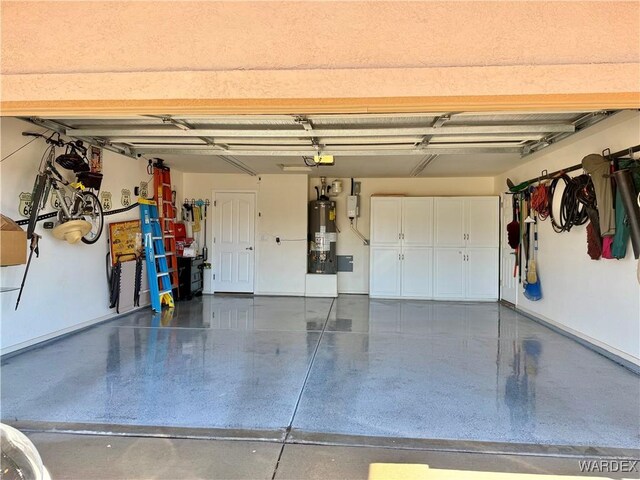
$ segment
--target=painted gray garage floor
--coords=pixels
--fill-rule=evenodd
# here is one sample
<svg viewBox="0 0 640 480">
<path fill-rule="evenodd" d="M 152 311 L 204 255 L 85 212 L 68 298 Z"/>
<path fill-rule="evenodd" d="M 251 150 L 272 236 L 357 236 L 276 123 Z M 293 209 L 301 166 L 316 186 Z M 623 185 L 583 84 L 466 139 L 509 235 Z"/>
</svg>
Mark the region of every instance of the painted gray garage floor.
<svg viewBox="0 0 640 480">
<path fill-rule="evenodd" d="M 639 377 L 599 355 L 558 334 L 497 304 L 474 304 L 371 300 L 365 296 L 341 296 L 334 302 L 324 299 L 214 296 L 179 304 L 175 318 L 155 318 L 147 311 L 135 313 L 10 358 L 2 366 L 2 418 L 9 423 L 35 421 L 183 427 L 227 428 L 281 432 L 292 426 L 291 439 L 302 439 L 314 432 L 363 436 L 612 447 L 635 449 L 640 447 Z"/>
</svg>

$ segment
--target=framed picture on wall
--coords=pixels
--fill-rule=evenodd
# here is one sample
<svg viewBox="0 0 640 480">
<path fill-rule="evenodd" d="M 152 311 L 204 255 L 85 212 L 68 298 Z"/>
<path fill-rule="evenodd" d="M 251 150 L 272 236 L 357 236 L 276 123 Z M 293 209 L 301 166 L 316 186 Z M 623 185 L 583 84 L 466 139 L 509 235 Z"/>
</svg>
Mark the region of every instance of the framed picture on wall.
<svg viewBox="0 0 640 480">
<path fill-rule="evenodd" d="M 94 173 L 102 173 L 102 149 L 95 146 L 91 146 L 90 151 L 90 156 L 89 160 L 90 166 L 90 171 Z"/>
</svg>

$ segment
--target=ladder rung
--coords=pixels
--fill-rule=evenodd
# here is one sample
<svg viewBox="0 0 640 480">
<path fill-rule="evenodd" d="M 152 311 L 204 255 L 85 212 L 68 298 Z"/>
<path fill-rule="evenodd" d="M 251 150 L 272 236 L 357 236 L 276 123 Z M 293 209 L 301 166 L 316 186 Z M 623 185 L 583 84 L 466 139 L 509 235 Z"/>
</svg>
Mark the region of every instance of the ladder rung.
<svg viewBox="0 0 640 480">
<path fill-rule="evenodd" d="M 173 251 L 167 251 L 165 252 L 166 256 L 175 255 L 175 252 Z"/>
<path fill-rule="evenodd" d="M 166 234 L 165 233 L 164 238 L 175 238 L 175 235 Z"/>
<path fill-rule="evenodd" d="M 158 258 L 163 258 L 167 256 L 165 254 L 161 254 L 159 255 L 155 255 L 156 260 Z"/>
<path fill-rule="evenodd" d="M 171 184 L 167 183 L 163 183 L 162 185 L 166 187 L 171 187 Z"/>
<path fill-rule="evenodd" d="M 159 295 L 163 295 L 168 293 L 172 293 L 172 290 L 162 290 L 164 291 L 160 291 L 159 294 Z"/>
<path fill-rule="evenodd" d="M 162 273 L 158 273 L 157 276 L 158 277 L 167 276 L 170 274 L 167 272 L 160 272 Z"/>
<path fill-rule="evenodd" d="M 153 240 L 162 240 L 163 237 L 159 236 L 161 237 L 152 237 Z"/>
<path fill-rule="evenodd" d="M 163 203 L 172 203 L 172 201 L 167 200 L 163 200 Z"/>
<path fill-rule="evenodd" d="M 169 273 L 175 272 L 175 269 L 171 268 L 170 268 L 166 271 Z"/>
</svg>

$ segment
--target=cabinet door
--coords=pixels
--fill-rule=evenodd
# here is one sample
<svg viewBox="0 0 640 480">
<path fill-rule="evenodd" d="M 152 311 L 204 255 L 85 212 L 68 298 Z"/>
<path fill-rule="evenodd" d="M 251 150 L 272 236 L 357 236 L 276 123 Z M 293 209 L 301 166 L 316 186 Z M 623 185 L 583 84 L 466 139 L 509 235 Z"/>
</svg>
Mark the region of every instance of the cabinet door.
<svg viewBox="0 0 640 480">
<path fill-rule="evenodd" d="M 435 199 L 435 246 L 459 246 L 461 247 L 465 245 L 465 199 L 457 197 L 448 198 L 441 197 Z"/>
<path fill-rule="evenodd" d="M 466 245 L 470 247 L 498 247 L 499 243 L 499 206 L 498 197 L 475 197 L 466 199 L 467 239 Z"/>
<path fill-rule="evenodd" d="M 380 247 L 372 246 L 370 249 L 370 295 L 381 297 L 396 297 L 400 296 L 401 251 L 400 247 Z"/>
<path fill-rule="evenodd" d="M 432 280 L 433 274 L 433 260 L 432 262 L 433 249 L 429 247 L 404 247 L 402 251 L 402 279 L 401 286 L 402 296 L 418 298 L 432 298 L 433 292 Z"/>
<path fill-rule="evenodd" d="M 498 286 L 499 282 L 498 273 L 498 248 L 468 248 L 466 251 L 467 258 L 466 262 L 466 293 L 465 297 L 469 299 L 487 299 L 498 300 Z"/>
<path fill-rule="evenodd" d="M 370 227 L 371 241 L 371 245 L 400 246 L 401 220 L 401 214 L 402 198 L 398 197 L 371 197 L 371 223 Z"/>
<path fill-rule="evenodd" d="M 465 290 L 465 267 L 463 259 L 464 249 L 458 247 L 454 248 L 441 248 L 434 248 L 434 297 L 440 299 L 459 299 L 464 298 Z"/>
<path fill-rule="evenodd" d="M 409 197 L 402 199 L 402 240 L 404 246 L 433 246 L 433 197 Z"/>
</svg>

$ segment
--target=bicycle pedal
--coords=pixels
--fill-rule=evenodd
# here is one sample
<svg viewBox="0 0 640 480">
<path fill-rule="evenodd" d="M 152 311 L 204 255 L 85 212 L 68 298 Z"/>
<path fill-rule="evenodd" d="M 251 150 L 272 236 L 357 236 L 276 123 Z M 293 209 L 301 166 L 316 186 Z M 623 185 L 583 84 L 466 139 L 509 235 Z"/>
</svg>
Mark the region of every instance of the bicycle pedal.
<svg viewBox="0 0 640 480">
<path fill-rule="evenodd" d="M 43 226 L 45 230 L 46 229 L 53 229 L 55 225 L 55 223 L 51 221 L 47 222 L 44 222 Z"/>
</svg>

